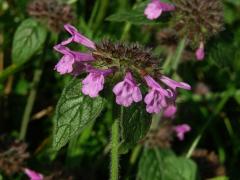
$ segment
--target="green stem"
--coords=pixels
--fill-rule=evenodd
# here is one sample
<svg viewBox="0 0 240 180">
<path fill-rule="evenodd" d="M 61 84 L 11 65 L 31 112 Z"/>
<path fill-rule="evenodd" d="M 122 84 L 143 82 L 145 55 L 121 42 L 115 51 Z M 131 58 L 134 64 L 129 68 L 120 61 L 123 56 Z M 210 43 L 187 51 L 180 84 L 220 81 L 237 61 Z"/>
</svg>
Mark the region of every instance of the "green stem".
<svg viewBox="0 0 240 180">
<path fill-rule="evenodd" d="M 24 61 L 23 63 L 13 64 L 11 65 L 1 72 L 0 73 L 0 82 L 4 81 L 6 79 L 11 75 L 17 72 L 22 68 L 25 63 Z"/>
<path fill-rule="evenodd" d="M 116 119 L 112 126 L 112 131 L 111 148 L 111 178 L 109 179 L 114 180 L 118 180 L 119 166 L 119 156 L 118 149 L 119 133 L 119 126 L 118 121 L 120 120 Z"/>
<path fill-rule="evenodd" d="M 185 48 L 186 42 L 186 38 L 183 38 L 180 42 L 177 48 L 174 58 L 175 58 L 172 65 L 172 69 L 175 71 L 176 71 L 182 56 L 182 54 Z"/>
<path fill-rule="evenodd" d="M 128 38 L 130 29 L 131 29 L 132 24 L 128 22 L 125 23 L 127 24 L 125 24 L 121 38 L 121 40 L 126 40 Z"/>
<path fill-rule="evenodd" d="M 189 158 L 190 158 L 193 152 L 197 146 L 201 139 L 205 131 L 211 123 L 216 115 L 220 112 L 229 98 L 231 97 L 232 93 L 233 90 L 231 88 L 226 95 L 222 98 L 215 110 L 213 114 L 212 115 L 204 125 L 201 129 L 199 133 L 196 138 L 195 138 L 188 151 L 186 157 Z"/>
<path fill-rule="evenodd" d="M 100 1 L 98 0 L 97 0 L 94 5 L 93 11 L 92 11 L 90 19 L 88 23 L 88 27 L 91 28 L 92 28 L 93 24 L 93 21 L 96 16 L 97 12 L 97 10 L 99 6 Z"/>
<path fill-rule="evenodd" d="M 39 85 L 43 70 L 44 60 L 45 60 L 45 56 L 47 53 L 48 46 L 49 42 L 49 40 L 47 40 L 46 43 L 46 44 L 42 52 L 42 56 L 40 60 L 39 58 L 36 63 L 36 68 L 34 71 L 33 81 L 32 84 L 30 92 L 28 97 L 26 106 L 24 112 L 21 124 L 20 134 L 19 135 L 19 139 L 24 140 L 26 136 L 27 131 L 30 118 L 34 104 L 36 98 L 38 86 Z M 49 39 L 50 39 L 50 35 L 48 32 L 47 39 Z"/>
<path fill-rule="evenodd" d="M 95 30 L 93 31 L 97 30 L 100 25 L 104 19 L 105 15 L 106 15 L 106 11 L 109 3 L 109 0 L 101 0 L 100 3 L 101 1 L 100 6 L 100 8 L 98 12 L 98 15 L 96 20 L 95 25 L 93 29 Z"/>
<path fill-rule="evenodd" d="M 42 69 L 39 68 L 34 71 L 34 75 L 32 84 L 32 88 L 28 97 L 27 101 L 27 105 L 26 105 L 22 121 L 20 132 L 19 138 L 22 140 L 24 140 L 25 139 L 28 126 L 30 119 L 30 117 L 33 107 L 36 97 L 37 92 L 37 88 L 41 78 L 42 73 Z"/>
</svg>

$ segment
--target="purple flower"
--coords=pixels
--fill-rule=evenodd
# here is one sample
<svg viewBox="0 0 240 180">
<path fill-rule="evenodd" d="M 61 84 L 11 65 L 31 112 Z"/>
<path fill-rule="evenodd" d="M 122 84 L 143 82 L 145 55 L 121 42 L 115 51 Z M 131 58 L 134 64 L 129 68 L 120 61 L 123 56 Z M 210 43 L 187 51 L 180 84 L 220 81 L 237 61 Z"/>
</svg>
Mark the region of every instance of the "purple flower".
<svg viewBox="0 0 240 180">
<path fill-rule="evenodd" d="M 177 111 L 177 107 L 174 105 L 170 105 L 166 107 L 163 112 L 163 117 L 168 118 L 172 118 L 170 119 L 174 118 Z"/>
<path fill-rule="evenodd" d="M 201 41 L 198 50 L 197 48 L 195 55 L 198 61 L 199 59 L 200 61 L 204 59 L 205 55 L 204 48 L 204 43 L 202 42 Z"/>
<path fill-rule="evenodd" d="M 43 180 L 43 175 L 40 173 L 39 173 L 27 168 L 24 168 L 24 172 L 30 179 L 31 180 Z"/>
<path fill-rule="evenodd" d="M 147 106 L 146 107 L 147 112 L 152 113 L 159 113 L 163 108 L 167 107 L 167 99 L 165 98 L 171 98 L 173 94 L 172 95 L 171 91 L 163 89 L 151 76 L 148 75 L 143 78 L 146 80 L 147 84 L 148 85 L 150 89 L 149 88 L 149 92 L 145 97 L 144 102 L 145 102 Z"/>
<path fill-rule="evenodd" d="M 105 80 L 105 76 L 113 72 L 111 71 L 113 70 L 105 70 L 89 69 L 91 70 L 87 70 L 90 72 L 86 78 L 82 81 L 82 90 L 83 94 L 88 95 L 93 98 L 98 96 L 100 91 L 102 90 L 104 86 L 103 87 Z"/>
<path fill-rule="evenodd" d="M 54 45 L 54 49 L 59 52 L 63 54 L 63 56 L 60 60 L 55 67 L 55 70 L 59 72 L 61 74 L 72 73 L 74 68 L 73 67 L 74 64 L 76 64 L 76 66 L 80 66 L 77 64 L 82 64 L 85 62 L 93 61 L 94 59 L 92 55 L 88 53 L 82 53 L 73 51 L 66 47 L 60 44 L 55 46 Z"/>
<path fill-rule="evenodd" d="M 166 3 L 162 2 L 159 0 L 152 0 L 147 6 L 145 9 L 144 13 L 148 19 L 153 20 L 153 19 L 157 19 L 162 13 L 162 12 L 167 11 L 171 11 L 175 10 L 175 7 L 173 5 Z"/>
<path fill-rule="evenodd" d="M 181 124 L 183 125 L 178 125 L 174 127 L 174 131 L 175 131 L 178 138 L 178 139 L 182 141 L 183 139 L 184 141 L 184 137 L 185 133 L 189 132 L 191 129 L 191 127 L 187 124 Z"/>
<path fill-rule="evenodd" d="M 165 84 L 175 91 L 176 91 L 176 88 L 181 88 L 187 90 L 191 90 L 191 86 L 189 84 L 182 82 L 178 82 L 171 79 L 165 76 L 161 76 L 160 80 Z"/>
<path fill-rule="evenodd" d="M 130 106 L 133 102 L 138 102 L 142 100 L 142 95 L 140 90 L 138 86 L 134 80 L 131 73 L 129 72 L 127 72 L 125 76 L 124 80 L 118 83 L 114 86 L 113 91 L 116 96 L 116 102 L 117 104 L 122 105 L 126 107 Z"/>
<path fill-rule="evenodd" d="M 95 43 L 91 41 L 91 40 L 84 36 L 80 33 L 78 31 L 76 28 L 69 24 L 65 24 L 67 25 L 64 25 L 64 27 L 66 30 L 67 31 L 73 36 L 71 37 L 70 38 L 66 40 L 61 43 L 62 45 L 66 45 L 72 42 L 75 42 L 85 46 L 91 49 L 96 49 L 95 44 Z"/>
</svg>

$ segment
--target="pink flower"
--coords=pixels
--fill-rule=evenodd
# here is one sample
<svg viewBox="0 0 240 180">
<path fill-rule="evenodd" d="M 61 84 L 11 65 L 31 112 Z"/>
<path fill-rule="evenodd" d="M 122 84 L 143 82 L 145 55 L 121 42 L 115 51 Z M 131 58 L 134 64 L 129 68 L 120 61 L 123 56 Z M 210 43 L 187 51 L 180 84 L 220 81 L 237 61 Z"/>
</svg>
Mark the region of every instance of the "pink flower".
<svg viewBox="0 0 240 180">
<path fill-rule="evenodd" d="M 172 118 L 170 119 L 174 118 L 177 111 L 177 107 L 174 105 L 170 105 L 166 107 L 163 112 L 163 117 L 168 118 Z"/>
<path fill-rule="evenodd" d="M 145 102 L 147 106 L 146 107 L 147 112 L 152 113 L 159 113 L 163 108 L 167 107 L 167 99 L 165 98 L 171 98 L 173 94 L 172 93 L 171 91 L 163 89 L 151 76 L 148 75 L 144 77 L 146 81 L 149 88 L 149 93 L 145 96 L 144 101 Z"/>
<path fill-rule="evenodd" d="M 74 64 L 86 62 L 93 61 L 94 59 L 92 55 L 88 53 L 82 53 L 73 51 L 66 47 L 60 44 L 55 46 L 54 45 L 54 49 L 59 52 L 63 54 L 63 56 L 60 60 L 55 67 L 55 70 L 59 72 L 60 74 L 64 74 L 73 72 L 73 66 Z"/>
<path fill-rule="evenodd" d="M 120 105 L 122 105 L 126 107 L 130 106 L 133 102 L 138 102 L 142 100 L 142 95 L 140 90 L 133 78 L 131 73 L 129 72 L 127 72 L 125 76 L 124 80 L 118 83 L 114 86 L 113 91 L 116 96 L 116 103 Z"/>
<path fill-rule="evenodd" d="M 178 82 L 171 79 L 165 76 L 161 76 L 160 80 L 165 84 L 175 91 L 176 91 L 176 88 L 181 88 L 187 90 L 191 90 L 191 86 L 189 84 L 182 82 Z"/>
<path fill-rule="evenodd" d="M 191 129 L 191 127 L 187 124 L 181 124 L 183 125 L 178 125 L 174 127 L 174 131 L 175 131 L 178 138 L 178 139 L 182 141 L 183 140 L 184 140 L 185 133 L 189 132 Z"/>
<path fill-rule="evenodd" d="M 111 71 L 113 70 L 100 70 L 93 69 L 89 70 L 90 73 L 88 75 L 82 82 L 82 93 L 86 95 L 88 95 L 93 98 L 98 96 L 100 91 L 102 90 L 104 86 L 103 87 L 105 80 L 105 76 L 113 72 Z"/>
<path fill-rule="evenodd" d="M 202 42 L 201 41 L 199 47 L 196 51 L 195 55 L 197 59 L 198 60 L 203 60 L 205 56 L 204 47 L 204 43 Z"/>
<path fill-rule="evenodd" d="M 42 174 L 27 168 L 26 169 L 25 167 L 24 172 L 30 179 L 31 180 L 43 180 L 43 175 Z"/>
<path fill-rule="evenodd" d="M 162 2 L 159 0 L 152 0 L 147 6 L 144 12 L 144 13 L 148 19 L 153 20 L 153 19 L 157 19 L 162 13 L 162 12 L 167 11 L 171 11 L 175 10 L 175 7 L 173 5 L 166 3 Z"/>
<path fill-rule="evenodd" d="M 84 36 L 80 33 L 78 31 L 76 28 L 69 24 L 65 24 L 67 25 L 64 25 L 64 27 L 66 30 L 67 31 L 73 36 L 71 37 L 70 38 L 66 40 L 61 43 L 62 45 L 66 45 L 72 42 L 75 42 L 85 46 L 91 49 L 96 49 L 95 44 L 95 43 L 91 41 L 91 40 Z"/>
</svg>

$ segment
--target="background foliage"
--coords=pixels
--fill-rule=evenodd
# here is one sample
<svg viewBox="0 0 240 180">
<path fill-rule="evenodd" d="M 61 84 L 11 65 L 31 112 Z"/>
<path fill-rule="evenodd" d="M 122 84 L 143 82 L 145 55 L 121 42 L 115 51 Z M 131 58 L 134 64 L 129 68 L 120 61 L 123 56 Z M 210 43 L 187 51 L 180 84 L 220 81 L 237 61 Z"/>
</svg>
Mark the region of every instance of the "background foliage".
<svg viewBox="0 0 240 180">
<path fill-rule="evenodd" d="M 176 42 L 176 51 L 170 51 L 158 41 L 158 34 L 166 25 L 167 16 L 155 21 L 148 21 L 143 14 L 144 8 L 148 1 L 136 0 L 117 0 L 113 1 L 105 0 L 61 0 L 71 6 L 75 15 L 72 23 L 84 34 L 95 41 L 105 38 L 130 42 L 139 42 L 149 47 L 154 47 L 154 53 L 162 58 L 163 71 L 177 79 L 182 79 L 193 87 L 191 92 L 180 91 L 178 102 L 178 112 L 173 124 L 186 123 L 191 125 L 192 131 L 188 133 L 184 141 L 171 140 L 171 148 L 160 148 L 155 145 L 162 142 L 153 140 L 153 147 L 149 148 L 143 138 L 151 127 L 150 123 L 159 117 L 152 118 L 138 105 L 123 110 L 123 118 L 120 122 L 121 131 L 119 136 L 121 144 L 118 150 L 121 155 L 120 160 L 120 179 L 165 180 L 185 180 L 202 179 L 209 177 L 216 180 L 225 179 L 239 179 L 240 155 L 240 66 L 240 0 L 221 0 L 224 4 L 224 30 L 210 40 L 206 45 L 206 58 L 201 62 L 192 57 L 185 59 L 182 41 Z M 22 167 L 29 167 L 44 174 L 47 178 L 68 179 L 109 179 L 111 126 L 116 119 L 116 114 L 120 109 L 114 102 L 114 98 L 110 89 L 103 92 L 102 96 L 94 100 L 81 94 L 80 90 L 81 84 L 80 80 L 67 76 L 61 76 L 53 70 L 60 57 L 51 48 L 67 36 L 61 29 L 51 29 L 50 20 L 30 16 L 27 8 L 30 1 L 26 0 L 0 0 L 0 147 L 0 179 L 27 179 L 22 171 Z M 16 139 L 24 140 L 28 145 L 29 158 L 25 159 L 25 153 L 17 153 L 11 156 L 23 160 L 17 164 L 14 159 L 5 156 L 13 146 Z M 3 165 L 5 161 L 11 164 L 7 167 Z M 20 144 L 19 148 L 24 150 L 24 145 Z M 6 174 L 6 168 L 12 172 Z"/>
</svg>

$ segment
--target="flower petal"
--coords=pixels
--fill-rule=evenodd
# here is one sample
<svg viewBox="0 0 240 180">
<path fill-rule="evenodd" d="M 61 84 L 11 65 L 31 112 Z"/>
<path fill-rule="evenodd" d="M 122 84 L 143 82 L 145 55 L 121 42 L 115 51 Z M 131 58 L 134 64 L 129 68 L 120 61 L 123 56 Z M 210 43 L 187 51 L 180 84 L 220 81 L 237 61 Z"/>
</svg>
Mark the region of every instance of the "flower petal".
<svg viewBox="0 0 240 180">
<path fill-rule="evenodd" d="M 24 172 L 30 179 L 31 180 L 43 180 L 43 175 L 42 174 L 27 168 L 24 168 Z"/>
<path fill-rule="evenodd" d="M 204 59 L 205 55 L 204 49 L 204 45 L 203 42 L 201 42 L 199 47 L 196 51 L 195 55 L 196 55 L 197 60 L 201 60 L 200 61 Z"/>
<path fill-rule="evenodd" d="M 187 124 L 180 124 L 182 125 L 178 125 L 174 127 L 174 131 L 176 132 L 177 136 L 181 141 L 185 139 L 184 138 L 185 133 L 189 132 L 191 129 L 191 127 Z"/>
<path fill-rule="evenodd" d="M 61 74 L 62 76 L 62 74 L 71 73 L 73 70 L 74 58 L 72 56 L 68 55 L 64 55 L 60 60 L 55 67 L 55 70 Z"/>
<path fill-rule="evenodd" d="M 139 87 L 135 86 L 137 87 L 134 87 L 132 95 L 132 97 L 135 103 L 136 102 L 140 102 L 142 99 L 142 95 Z"/>
<path fill-rule="evenodd" d="M 158 3 L 160 2 L 156 1 L 152 1 L 152 2 L 148 4 L 144 12 L 145 15 L 148 19 L 153 20 L 158 18 L 162 14 L 162 10 L 161 7 L 158 6 Z"/>
<path fill-rule="evenodd" d="M 164 108 L 163 115 L 165 118 L 174 118 L 175 115 L 177 111 L 177 109 L 175 105 L 169 105 L 165 110 Z"/>
<path fill-rule="evenodd" d="M 117 95 L 121 92 L 123 88 L 124 82 L 123 81 L 118 83 L 114 86 L 113 91 L 116 96 Z"/>
<path fill-rule="evenodd" d="M 79 33 L 75 27 L 69 24 L 65 24 L 67 25 L 64 25 L 64 28 L 73 36 L 73 40 L 72 41 L 76 42 L 77 43 L 81 44 L 87 47 L 92 49 L 96 49 L 95 44 L 95 43 L 86 37 L 84 36 L 80 33 Z M 64 42 L 66 43 L 70 42 L 70 40 L 68 40 L 66 41 Z"/>
<path fill-rule="evenodd" d="M 189 84 L 182 82 L 178 82 L 171 79 L 165 76 L 162 76 L 160 79 L 161 81 L 174 90 L 176 90 L 176 88 L 181 88 L 187 90 L 191 90 L 191 86 Z"/>
</svg>

